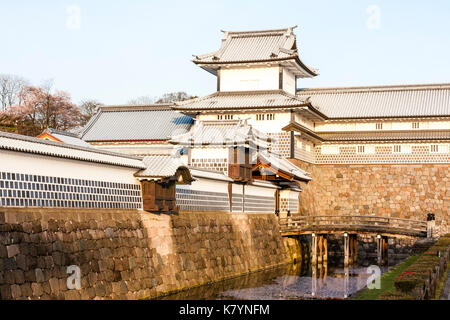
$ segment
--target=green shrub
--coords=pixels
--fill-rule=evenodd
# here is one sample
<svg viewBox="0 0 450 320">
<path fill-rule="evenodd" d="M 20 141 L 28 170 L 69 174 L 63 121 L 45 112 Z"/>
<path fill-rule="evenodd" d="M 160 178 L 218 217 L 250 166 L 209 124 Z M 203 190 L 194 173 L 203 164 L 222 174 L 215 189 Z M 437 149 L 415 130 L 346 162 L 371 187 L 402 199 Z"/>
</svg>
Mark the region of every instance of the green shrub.
<svg viewBox="0 0 450 320">
<path fill-rule="evenodd" d="M 394 287 L 403 294 L 408 294 L 416 288 L 424 285 L 427 279 L 429 279 L 431 274 L 440 263 L 441 258 L 437 256 L 439 250 L 441 252 L 441 256 L 447 251 L 450 244 L 450 237 L 446 236 L 442 237 L 431 247 L 418 257 L 419 258 L 404 271 L 394 279 Z"/>
</svg>

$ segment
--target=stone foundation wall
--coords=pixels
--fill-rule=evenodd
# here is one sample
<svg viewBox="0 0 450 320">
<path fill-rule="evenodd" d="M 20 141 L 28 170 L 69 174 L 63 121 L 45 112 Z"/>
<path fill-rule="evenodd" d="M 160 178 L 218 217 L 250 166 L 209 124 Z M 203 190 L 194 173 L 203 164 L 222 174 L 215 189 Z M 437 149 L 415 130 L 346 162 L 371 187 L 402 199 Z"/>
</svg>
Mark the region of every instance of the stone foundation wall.
<svg viewBox="0 0 450 320">
<path fill-rule="evenodd" d="M 303 263 L 307 263 L 310 258 L 310 244 L 307 236 L 294 236 L 290 237 L 283 237 L 283 242 L 287 253 L 289 258 L 294 264 L 302 262 Z"/>
<path fill-rule="evenodd" d="M 83 209 L 11 209 L 0 209 L 0 299 L 142 299 L 156 296 L 278 265 L 289 262 L 289 258 L 279 233 L 278 226 L 273 214 L 181 213 L 177 215 L 157 215 L 139 211 Z M 79 266 L 81 270 L 81 290 L 67 290 L 67 268 L 72 265 Z"/>
<path fill-rule="evenodd" d="M 426 220 L 426 214 L 430 212 L 435 213 L 437 230 L 441 235 L 449 232 L 450 218 L 450 177 L 449 166 L 444 164 L 408 165 L 314 165 L 293 159 L 292 162 L 312 174 L 313 180 L 301 186 L 303 190 L 300 202 L 301 214 L 306 215 L 369 215 L 420 220 Z"/>
</svg>

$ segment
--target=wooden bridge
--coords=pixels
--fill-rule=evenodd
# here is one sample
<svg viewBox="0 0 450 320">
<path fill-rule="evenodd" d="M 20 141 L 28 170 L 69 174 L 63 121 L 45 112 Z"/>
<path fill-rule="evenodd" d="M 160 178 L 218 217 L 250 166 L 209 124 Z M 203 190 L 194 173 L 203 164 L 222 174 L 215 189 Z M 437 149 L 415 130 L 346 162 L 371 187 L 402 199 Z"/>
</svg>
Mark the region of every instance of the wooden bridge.
<svg viewBox="0 0 450 320">
<path fill-rule="evenodd" d="M 427 237 L 427 221 L 414 220 L 410 219 L 394 218 L 371 216 L 346 216 L 293 216 L 279 219 L 280 233 L 284 236 L 318 233 L 322 234 L 351 232 L 356 233 L 375 233 L 383 235 L 405 235 L 419 237 Z"/>
<path fill-rule="evenodd" d="M 425 237 L 430 234 L 430 224 L 426 221 L 413 220 L 409 219 L 368 216 L 290 216 L 292 217 L 279 218 L 280 231 L 282 236 L 294 236 L 311 234 L 311 262 L 315 264 L 318 263 L 326 263 L 328 258 L 328 239 L 327 234 L 342 234 L 344 243 L 344 265 L 353 264 L 357 262 L 358 245 L 357 247 L 358 234 L 372 234 L 376 237 L 378 264 L 384 264 L 387 262 L 388 250 L 388 237 L 391 236 L 403 235 L 417 237 Z"/>
</svg>

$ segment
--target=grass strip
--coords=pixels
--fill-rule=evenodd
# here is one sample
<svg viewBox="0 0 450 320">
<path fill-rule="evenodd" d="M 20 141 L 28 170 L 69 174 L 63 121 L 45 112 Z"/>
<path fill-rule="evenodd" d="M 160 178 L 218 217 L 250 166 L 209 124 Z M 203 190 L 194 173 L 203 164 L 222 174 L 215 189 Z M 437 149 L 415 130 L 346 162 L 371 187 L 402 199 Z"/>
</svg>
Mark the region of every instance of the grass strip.
<svg viewBox="0 0 450 320">
<path fill-rule="evenodd" d="M 390 270 L 386 272 L 381 275 L 381 284 L 380 289 L 370 289 L 366 288 L 360 291 L 353 295 L 350 299 L 355 300 L 378 300 L 381 295 L 387 294 L 395 290 L 394 283 L 394 279 L 403 272 L 416 261 L 419 257 L 419 255 L 415 255 L 408 258 Z"/>
</svg>

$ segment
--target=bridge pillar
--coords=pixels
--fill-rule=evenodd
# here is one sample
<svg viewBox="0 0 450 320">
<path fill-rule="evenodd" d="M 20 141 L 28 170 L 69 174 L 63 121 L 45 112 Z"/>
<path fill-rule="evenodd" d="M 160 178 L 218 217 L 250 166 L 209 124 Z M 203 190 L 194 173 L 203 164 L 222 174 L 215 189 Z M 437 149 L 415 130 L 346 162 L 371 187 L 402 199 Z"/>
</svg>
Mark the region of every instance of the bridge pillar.
<svg viewBox="0 0 450 320">
<path fill-rule="evenodd" d="M 349 277 L 350 271 L 348 266 L 345 266 L 344 269 L 344 298 L 348 298 L 349 292 Z"/>
<path fill-rule="evenodd" d="M 318 238 L 318 251 L 319 253 L 317 258 L 317 262 L 320 264 L 324 263 L 323 262 L 323 235 L 319 235 Z"/>
<path fill-rule="evenodd" d="M 355 234 L 351 235 L 347 233 L 344 233 L 344 265 L 347 266 L 351 264 L 353 264 L 357 262 L 357 235 Z"/>
<path fill-rule="evenodd" d="M 344 233 L 344 266 L 348 266 L 349 265 L 350 247 L 349 241 L 349 237 L 347 233 Z"/>
<path fill-rule="evenodd" d="M 356 264 L 357 262 L 357 258 L 358 254 L 357 253 L 357 234 L 353 235 L 352 236 L 352 241 L 353 243 L 352 248 L 352 252 L 353 264 Z"/>
<path fill-rule="evenodd" d="M 377 261 L 379 265 L 383 265 L 387 263 L 388 261 L 388 238 L 384 236 L 378 235 L 377 236 Z"/>
<path fill-rule="evenodd" d="M 327 249 L 327 240 L 325 235 L 318 235 L 313 233 L 312 236 L 311 257 L 311 263 L 314 264 L 321 264 L 326 263 L 328 259 L 327 254 L 328 250 Z"/>
<path fill-rule="evenodd" d="M 313 265 L 317 263 L 317 250 L 318 244 L 317 245 L 318 238 L 317 240 L 317 235 L 313 233 L 312 236 L 311 253 L 311 262 Z"/>
</svg>

